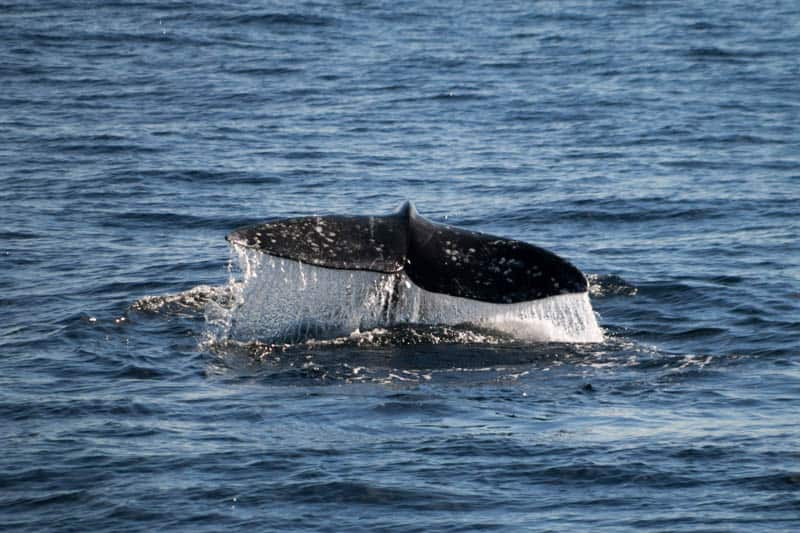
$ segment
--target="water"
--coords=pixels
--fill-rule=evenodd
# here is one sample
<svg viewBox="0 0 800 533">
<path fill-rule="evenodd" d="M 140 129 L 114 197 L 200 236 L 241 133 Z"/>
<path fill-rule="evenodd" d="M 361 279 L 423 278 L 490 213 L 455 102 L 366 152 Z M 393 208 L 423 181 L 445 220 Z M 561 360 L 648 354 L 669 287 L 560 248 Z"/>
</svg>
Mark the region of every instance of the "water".
<svg viewBox="0 0 800 533">
<path fill-rule="evenodd" d="M 800 251 L 797 201 L 800 196 L 800 12 L 795 1 L 779 0 L 757 5 L 735 2 L 560 2 L 436 5 L 416 1 L 278 4 L 5 2 L 0 7 L 0 433 L 0 528 L 15 531 L 289 529 L 334 530 L 500 530 L 796 531 L 800 526 Z M 237 227 L 276 217 L 332 213 L 389 213 L 407 198 L 429 219 L 532 242 L 566 257 L 589 275 L 604 342 L 583 344 L 528 342 L 490 328 L 437 325 L 410 329 L 392 326 L 283 346 L 215 336 L 237 296 L 228 279 L 242 276 L 223 236 Z"/>
</svg>

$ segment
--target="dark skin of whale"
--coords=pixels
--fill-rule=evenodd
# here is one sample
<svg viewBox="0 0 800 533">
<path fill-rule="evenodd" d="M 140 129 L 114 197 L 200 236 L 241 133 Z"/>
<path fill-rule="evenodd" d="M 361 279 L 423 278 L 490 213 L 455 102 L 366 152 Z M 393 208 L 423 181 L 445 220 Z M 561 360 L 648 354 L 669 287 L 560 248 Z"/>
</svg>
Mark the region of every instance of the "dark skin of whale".
<svg viewBox="0 0 800 533">
<path fill-rule="evenodd" d="M 364 270 L 390 274 L 404 272 L 415 284 L 428 291 L 492 303 L 517 303 L 563 294 L 587 292 L 589 284 L 581 271 L 564 259 L 549 251 L 524 242 L 434 223 L 420 216 L 409 201 L 393 214 L 382 216 L 316 216 L 285 219 L 239 228 L 226 237 L 229 242 L 258 250 L 267 254 L 326 268 L 349 270 Z"/>
</svg>

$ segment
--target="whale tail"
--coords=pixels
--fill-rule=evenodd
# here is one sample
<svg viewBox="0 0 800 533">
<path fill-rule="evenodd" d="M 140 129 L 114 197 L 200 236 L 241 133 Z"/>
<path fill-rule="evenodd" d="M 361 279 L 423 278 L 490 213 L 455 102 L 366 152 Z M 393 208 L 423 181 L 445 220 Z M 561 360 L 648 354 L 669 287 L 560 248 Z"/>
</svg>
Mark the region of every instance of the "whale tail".
<svg viewBox="0 0 800 533">
<path fill-rule="evenodd" d="M 285 219 L 239 228 L 226 237 L 229 242 L 257 250 L 263 253 L 326 268 L 391 273 L 405 272 L 411 281 L 427 291 L 492 303 L 515 303 L 534 300 L 562 294 L 588 292 L 588 283 L 581 271 L 564 259 L 551 252 L 524 242 L 462 229 L 432 222 L 419 215 L 411 202 L 405 202 L 395 213 L 383 216 L 315 216 Z"/>
</svg>

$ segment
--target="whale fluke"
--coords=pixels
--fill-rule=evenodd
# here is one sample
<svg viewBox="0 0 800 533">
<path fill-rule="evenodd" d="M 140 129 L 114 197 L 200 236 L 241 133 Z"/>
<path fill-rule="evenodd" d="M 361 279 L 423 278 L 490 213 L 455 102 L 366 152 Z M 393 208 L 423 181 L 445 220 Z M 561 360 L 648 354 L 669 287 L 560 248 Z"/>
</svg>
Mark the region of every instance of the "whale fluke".
<svg viewBox="0 0 800 533">
<path fill-rule="evenodd" d="M 427 291 L 492 303 L 515 303 L 534 300 L 562 294 L 588 292 L 588 283 L 581 271 L 564 259 L 549 251 L 524 242 L 462 229 L 429 221 L 418 214 L 412 203 L 406 201 L 395 213 L 383 216 L 314 216 L 279 220 L 237 229 L 225 237 L 231 243 L 255 249 L 267 254 L 330 269 L 363 270 L 384 273 L 405 273 L 411 281 Z"/>
</svg>

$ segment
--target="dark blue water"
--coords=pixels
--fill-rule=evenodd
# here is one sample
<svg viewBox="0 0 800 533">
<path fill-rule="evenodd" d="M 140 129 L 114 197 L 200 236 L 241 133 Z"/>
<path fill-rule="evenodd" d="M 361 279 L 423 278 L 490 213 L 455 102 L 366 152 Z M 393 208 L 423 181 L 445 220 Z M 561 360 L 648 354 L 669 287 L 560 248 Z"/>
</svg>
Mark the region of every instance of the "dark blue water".
<svg viewBox="0 0 800 533">
<path fill-rule="evenodd" d="M 797 531 L 800 525 L 800 11 L 795 0 L 762 2 L 634 1 L 500 3 L 352 2 L 261 3 L 145 2 L 1 2 L 0 10 L 0 528 L 17 531 L 286 530 L 429 530 Z M 223 237 L 236 227 L 273 217 L 318 213 L 388 213 L 407 198 L 432 220 L 530 241 L 567 257 L 591 277 L 592 301 L 607 340 L 600 344 L 534 344 L 448 331 L 399 331 L 282 349 L 225 343 L 207 318 L 207 306 L 223 297 L 236 264 Z"/>
</svg>

